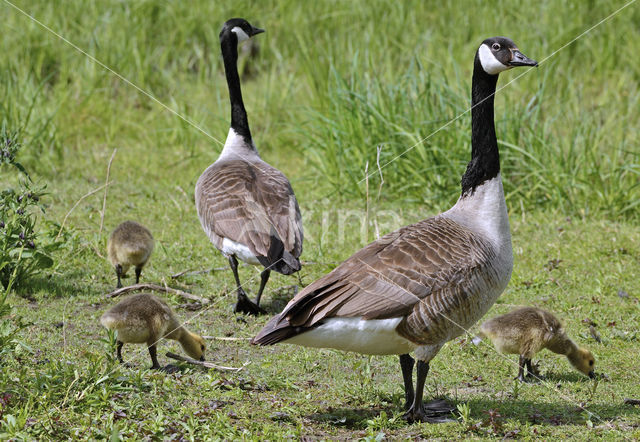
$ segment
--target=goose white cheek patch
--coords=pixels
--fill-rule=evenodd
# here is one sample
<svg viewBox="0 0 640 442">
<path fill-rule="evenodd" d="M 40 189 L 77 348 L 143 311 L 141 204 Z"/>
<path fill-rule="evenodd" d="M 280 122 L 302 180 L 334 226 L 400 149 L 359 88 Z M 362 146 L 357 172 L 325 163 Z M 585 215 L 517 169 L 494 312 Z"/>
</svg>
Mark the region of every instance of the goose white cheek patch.
<svg viewBox="0 0 640 442">
<path fill-rule="evenodd" d="M 486 44 L 482 44 L 479 49 L 479 58 L 484 71 L 491 75 L 495 75 L 508 69 L 509 67 L 500 62 L 493 54 L 490 48 Z"/>
<path fill-rule="evenodd" d="M 231 32 L 233 32 L 237 35 L 238 41 L 239 43 L 249 39 L 249 36 L 245 33 L 243 29 L 237 26 L 233 28 L 232 28 Z"/>
</svg>

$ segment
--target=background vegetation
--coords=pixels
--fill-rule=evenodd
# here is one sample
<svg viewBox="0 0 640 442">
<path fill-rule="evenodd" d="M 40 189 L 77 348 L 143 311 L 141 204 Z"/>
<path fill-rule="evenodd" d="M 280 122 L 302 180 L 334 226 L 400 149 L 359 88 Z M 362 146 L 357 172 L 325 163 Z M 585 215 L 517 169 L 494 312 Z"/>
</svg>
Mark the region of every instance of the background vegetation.
<svg viewBox="0 0 640 442">
<path fill-rule="evenodd" d="M 34 232 L 51 245 L 52 268 L 30 278 L 7 299 L 14 307 L 1 307 L 0 354 L 0 437 L 48 438 L 89 437 L 161 438 L 402 437 L 512 436 L 577 437 L 638 437 L 638 410 L 622 404 L 624 397 L 639 397 L 637 366 L 638 343 L 640 154 L 638 125 L 640 60 L 637 56 L 640 9 L 635 3 L 553 56 L 554 52 L 626 3 L 618 0 L 517 2 L 325 1 L 206 2 L 152 1 L 18 1 L 14 4 L 211 134 L 209 138 L 6 3 L 1 3 L 0 120 L 22 146 L 16 158 L 47 193 L 37 202 L 48 210 Z M 148 372 L 146 350 L 124 347 L 136 368 L 128 369 L 114 364 L 112 342 L 96 320 L 111 303 L 102 296 L 115 286 L 115 276 L 104 258 L 107 232 L 124 219 L 135 219 L 150 227 L 159 243 L 142 280 L 164 282 L 212 298 L 213 307 L 193 314 L 172 297 L 173 305 L 194 330 L 210 336 L 252 337 L 267 318 L 237 320 L 230 312 L 233 282 L 228 270 L 170 278 L 180 271 L 222 267 L 226 264 L 201 231 L 193 206 L 193 187 L 201 171 L 215 159 L 228 130 L 228 97 L 219 53 L 218 34 L 222 21 L 240 15 L 268 30 L 241 50 L 243 90 L 255 141 L 263 157 L 289 175 L 303 210 L 306 234 L 302 283 L 309 284 L 377 235 L 449 207 L 458 197 L 459 180 L 469 156 L 469 113 L 438 130 L 468 109 L 472 56 L 480 41 L 491 35 L 508 35 L 525 54 L 542 62 L 497 93 L 496 119 L 516 257 L 513 280 L 491 315 L 507 311 L 513 304 L 536 304 L 557 312 L 580 343 L 591 347 L 606 378 L 595 384 L 573 373 L 562 359 L 543 354 L 542 371 L 550 376 L 543 384 L 522 386 L 510 382 L 516 368 L 487 347 L 472 347 L 466 338 L 448 345 L 433 363 L 427 395 L 444 395 L 462 406 L 460 423 L 408 426 L 400 419 L 400 378 L 396 358 L 372 358 L 330 351 L 283 347 L 251 349 L 245 341 L 211 341 L 210 359 L 231 365 L 248 364 L 239 376 L 186 369 L 175 375 Z M 296 280 L 278 276 L 271 281 L 265 299 L 272 315 L 284 305 Z M 19 189 L 24 177 L 8 164 L 0 164 L 0 190 Z M 376 165 L 378 146 L 382 166 L 411 147 L 411 151 L 384 167 L 382 187 Z M 257 270 L 242 268 L 247 286 L 255 292 Z M 525 71 L 503 73 L 499 85 L 505 85 Z M 592 321 L 602 340 L 595 342 L 587 328 Z M 115 148 L 109 176 L 106 168 Z"/>
</svg>

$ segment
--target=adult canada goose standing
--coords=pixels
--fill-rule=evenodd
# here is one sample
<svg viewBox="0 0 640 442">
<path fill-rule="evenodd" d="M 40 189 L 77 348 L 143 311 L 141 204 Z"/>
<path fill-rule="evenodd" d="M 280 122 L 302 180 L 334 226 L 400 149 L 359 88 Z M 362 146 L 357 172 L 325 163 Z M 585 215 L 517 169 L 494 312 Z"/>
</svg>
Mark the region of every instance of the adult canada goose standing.
<svg viewBox="0 0 640 442">
<path fill-rule="evenodd" d="M 237 68 L 238 43 L 265 31 L 254 27 L 244 19 L 237 18 L 226 21 L 220 33 L 221 47 L 231 104 L 231 126 L 223 149 L 218 159 L 202 173 L 196 185 L 195 196 L 198 215 L 202 226 L 212 242 L 228 259 L 237 284 L 237 302 L 233 311 L 256 315 L 262 311 L 259 306 L 260 298 L 272 270 L 288 275 L 301 269 L 299 258 L 302 251 L 303 232 L 300 210 L 292 188 L 285 175 L 261 159 L 251 137 L 247 116 L 243 102 Z M 264 266 L 261 276 L 261 281 L 255 303 L 250 301 L 242 288 L 237 269 L 238 259 L 250 264 Z"/>
<path fill-rule="evenodd" d="M 524 56 L 509 38 L 495 37 L 483 41 L 475 56 L 472 84 L 472 155 L 462 180 L 462 193 L 456 204 L 448 211 L 386 235 L 363 248 L 345 261 L 330 273 L 308 286 L 294 297 L 280 314 L 272 319 L 253 340 L 253 344 L 268 345 L 282 342 L 314 347 L 327 347 L 369 354 L 399 354 L 404 383 L 407 412 L 404 416 L 410 421 L 435 421 L 451 411 L 451 407 L 442 405 L 424 406 L 422 396 L 430 361 L 447 341 L 461 334 L 485 314 L 507 285 L 511 275 L 513 260 L 509 225 L 500 172 L 499 155 L 494 124 L 494 95 L 499 73 L 514 66 L 536 66 L 536 62 Z M 417 358 L 417 379 L 415 391 L 412 382 L 413 358 L 408 354 L 414 350 Z"/>
<path fill-rule="evenodd" d="M 111 234 L 108 240 L 107 247 L 108 257 L 115 269 L 117 277 L 117 288 L 122 287 L 121 279 L 126 273 L 130 266 L 135 266 L 136 285 L 139 281 L 142 269 L 148 260 L 154 248 L 154 240 L 152 235 L 146 227 L 134 221 L 125 221 L 117 226 Z"/>
</svg>

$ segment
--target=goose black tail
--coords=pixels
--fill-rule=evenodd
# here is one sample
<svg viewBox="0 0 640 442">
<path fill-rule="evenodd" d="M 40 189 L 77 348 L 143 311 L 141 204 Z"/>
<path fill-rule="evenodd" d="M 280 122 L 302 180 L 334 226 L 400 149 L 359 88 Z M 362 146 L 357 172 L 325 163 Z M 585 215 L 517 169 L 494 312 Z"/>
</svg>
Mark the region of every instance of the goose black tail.
<svg viewBox="0 0 640 442">
<path fill-rule="evenodd" d="M 290 275 L 300 270 L 301 266 L 299 259 L 286 250 L 282 241 L 275 232 L 272 231 L 271 236 L 271 241 L 267 256 L 259 256 L 257 257 L 260 263 L 266 268 L 285 275 Z"/>
</svg>

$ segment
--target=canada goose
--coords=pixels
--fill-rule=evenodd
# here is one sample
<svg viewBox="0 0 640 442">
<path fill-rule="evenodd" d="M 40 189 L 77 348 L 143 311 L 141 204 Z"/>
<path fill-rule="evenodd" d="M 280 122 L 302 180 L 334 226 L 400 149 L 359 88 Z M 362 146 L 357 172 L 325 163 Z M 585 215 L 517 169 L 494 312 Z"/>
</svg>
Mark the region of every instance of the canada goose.
<svg viewBox="0 0 640 442">
<path fill-rule="evenodd" d="M 252 26 L 245 19 L 235 18 L 225 22 L 220 33 L 220 40 L 231 105 L 231 121 L 229 133 L 219 158 L 203 172 L 196 185 L 195 196 L 198 215 L 202 226 L 212 243 L 228 258 L 237 286 L 237 302 L 233 311 L 250 314 L 257 314 L 263 311 L 258 305 L 272 269 L 287 276 L 301 269 L 299 258 L 302 251 L 303 231 L 300 210 L 292 188 L 285 175 L 261 159 L 251 137 L 247 116 L 243 102 L 237 68 L 238 43 L 265 31 Z M 242 287 L 237 271 L 238 259 L 252 265 L 262 265 L 261 281 L 255 303 L 250 301 Z"/>
<path fill-rule="evenodd" d="M 452 410 L 451 406 L 424 406 L 422 396 L 430 361 L 447 341 L 461 334 L 485 314 L 506 286 L 510 278 L 513 260 L 508 218 L 500 174 L 499 154 L 494 125 L 493 103 L 498 74 L 514 66 L 534 66 L 538 63 L 524 56 L 509 38 L 495 37 L 483 41 L 475 56 L 472 85 L 472 155 L 462 180 L 462 193 L 456 204 L 448 211 L 388 234 L 361 249 L 331 272 L 308 286 L 294 297 L 280 314 L 272 319 L 252 340 L 253 344 L 268 345 L 282 342 L 314 347 L 327 347 L 369 354 L 399 354 L 404 383 L 407 412 L 404 417 L 411 421 L 438 421 Z M 413 358 L 408 354 L 415 350 L 418 361 L 416 390 L 412 383 Z"/>
<path fill-rule="evenodd" d="M 107 248 L 109 260 L 115 268 L 117 276 L 117 288 L 122 287 L 121 279 L 126 273 L 130 266 L 135 266 L 136 284 L 139 283 L 140 274 L 143 267 L 148 260 L 154 248 L 154 240 L 152 235 L 148 229 L 137 222 L 131 221 L 125 221 L 116 227 L 111 234 L 108 240 Z"/>
<path fill-rule="evenodd" d="M 595 360 L 591 352 L 583 348 L 579 348 L 566 334 L 561 323 L 551 312 L 535 307 L 524 307 L 486 321 L 480 327 L 480 336 L 489 338 L 500 352 L 520 355 L 519 364 L 518 380 L 525 382 L 524 371 L 524 366 L 527 366 L 528 376 L 537 375 L 533 370 L 531 363 L 531 359 L 536 353 L 545 348 L 555 353 L 566 355 L 570 362 L 577 370 L 594 379 L 594 366 Z"/>
<path fill-rule="evenodd" d="M 204 354 L 206 347 L 204 339 L 200 336 L 189 331 L 183 327 L 165 302 L 151 294 L 141 293 L 125 298 L 102 315 L 100 322 L 106 328 L 117 331 L 117 356 L 119 361 L 123 363 L 121 351 L 124 343 L 146 343 L 153 363 L 151 369 L 160 369 L 156 352 L 156 343 L 163 338 L 179 341 L 185 352 L 191 357 L 204 361 Z"/>
</svg>

